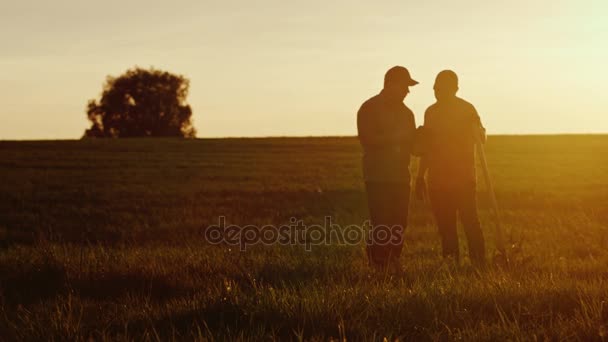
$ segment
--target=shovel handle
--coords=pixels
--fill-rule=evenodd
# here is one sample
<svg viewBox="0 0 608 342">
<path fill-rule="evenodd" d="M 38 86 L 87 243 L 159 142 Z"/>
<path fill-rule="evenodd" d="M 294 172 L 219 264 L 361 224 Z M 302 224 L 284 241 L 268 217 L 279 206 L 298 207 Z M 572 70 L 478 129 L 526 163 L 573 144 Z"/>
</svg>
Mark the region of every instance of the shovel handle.
<svg viewBox="0 0 608 342">
<path fill-rule="evenodd" d="M 500 221 L 500 217 L 498 205 L 496 198 L 487 163 L 484 147 L 479 138 L 476 144 L 477 148 L 478 156 L 480 160 L 484 177 L 485 184 L 489 195 L 493 214 L 495 222 L 495 231 L 496 247 L 499 252 L 503 254 L 505 253 L 505 236 Z"/>
</svg>

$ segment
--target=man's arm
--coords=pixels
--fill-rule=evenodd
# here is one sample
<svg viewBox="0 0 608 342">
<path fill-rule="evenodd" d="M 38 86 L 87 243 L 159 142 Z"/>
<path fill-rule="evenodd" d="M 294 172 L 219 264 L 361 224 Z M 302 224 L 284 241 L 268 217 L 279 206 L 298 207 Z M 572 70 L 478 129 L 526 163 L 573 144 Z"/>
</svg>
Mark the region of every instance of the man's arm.
<svg viewBox="0 0 608 342">
<path fill-rule="evenodd" d="M 405 123 L 403 128 L 398 130 L 400 134 L 399 138 L 401 141 L 402 146 L 404 151 L 408 151 L 409 154 L 414 154 L 414 150 L 416 141 L 416 134 L 417 134 L 415 121 L 415 117 L 412 111 L 404 105 L 405 109 Z"/>
<path fill-rule="evenodd" d="M 427 189 L 426 184 L 425 175 L 428 169 L 428 164 L 427 157 L 422 156 L 419 161 L 418 173 L 416 178 L 414 191 L 418 200 L 425 200 L 427 193 Z"/>
<path fill-rule="evenodd" d="M 471 109 L 473 118 L 473 135 L 476 143 L 478 142 L 482 144 L 485 144 L 486 140 L 487 140 L 486 131 L 481 121 L 480 117 L 478 113 L 473 105 L 471 105 Z"/>
<path fill-rule="evenodd" d="M 417 179 L 424 179 L 427 171 L 428 169 L 428 161 L 426 156 L 421 156 L 419 160 L 419 165 L 418 170 Z"/>
<path fill-rule="evenodd" d="M 428 156 L 430 139 L 428 130 L 429 120 L 429 112 L 428 109 L 425 113 L 424 124 L 425 125 L 418 128 L 416 136 L 416 147 L 419 157 L 420 155 L 418 170 L 415 185 L 415 191 L 416 197 L 420 200 L 424 200 L 427 193 L 427 189 L 426 185 L 425 176 L 429 168 Z"/>
</svg>

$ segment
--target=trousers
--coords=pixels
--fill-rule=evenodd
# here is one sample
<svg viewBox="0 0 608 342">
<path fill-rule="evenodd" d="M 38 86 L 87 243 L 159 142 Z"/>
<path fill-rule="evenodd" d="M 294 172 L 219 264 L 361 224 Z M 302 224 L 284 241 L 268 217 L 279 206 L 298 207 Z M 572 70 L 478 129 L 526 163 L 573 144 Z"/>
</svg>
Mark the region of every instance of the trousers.
<svg viewBox="0 0 608 342">
<path fill-rule="evenodd" d="M 367 253 L 370 265 L 376 267 L 385 267 L 399 259 L 403 246 L 403 234 L 408 222 L 409 205 L 410 197 L 410 187 L 409 182 L 368 182 L 365 183 L 371 224 L 371 229 L 367 238 Z"/>
<path fill-rule="evenodd" d="M 460 258 L 459 243 L 457 232 L 457 221 L 459 217 L 464 228 L 471 261 L 475 263 L 481 263 L 485 262 L 485 243 L 483 234 L 478 216 L 475 183 L 446 187 L 429 187 L 429 193 L 432 209 L 438 228 L 442 243 L 443 257 L 454 257 L 458 262 Z"/>
</svg>

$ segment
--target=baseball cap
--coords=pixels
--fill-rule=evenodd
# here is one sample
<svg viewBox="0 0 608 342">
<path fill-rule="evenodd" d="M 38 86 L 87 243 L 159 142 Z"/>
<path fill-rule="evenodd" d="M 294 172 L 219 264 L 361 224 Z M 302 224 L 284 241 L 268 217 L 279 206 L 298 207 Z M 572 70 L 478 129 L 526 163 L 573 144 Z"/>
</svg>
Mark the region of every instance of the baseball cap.
<svg viewBox="0 0 608 342">
<path fill-rule="evenodd" d="M 385 84 L 398 83 L 404 83 L 409 86 L 413 86 L 419 83 L 411 78 L 409 71 L 404 67 L 400 66 L 396 66 L 391 68 L 386 72 L 384 82 L 385 80 Z"/>
</svg>

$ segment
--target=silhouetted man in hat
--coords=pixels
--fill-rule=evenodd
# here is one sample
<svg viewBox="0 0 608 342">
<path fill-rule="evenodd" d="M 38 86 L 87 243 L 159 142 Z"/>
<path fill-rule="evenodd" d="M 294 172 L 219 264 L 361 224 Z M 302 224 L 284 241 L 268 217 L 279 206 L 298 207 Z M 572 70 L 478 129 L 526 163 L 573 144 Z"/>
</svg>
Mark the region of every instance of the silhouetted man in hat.
<svg viewBox="0 0 608 342">
<path fill-rule="evenodd" d="M 423 198 L 426 192 L 425 174 L 428 170 L 428 194 L 441 238 L 444 257 L 452 257 L 458 262 L 460 257 L 457 231 L 457 215 L 460 219 L 465 229 L 471 262 L 482 265 L 485 261 L 484 239 L 477 213 L 476 193 L 475 144 L 485 142 L 485 132 L 475 107 L 468 102 L 456 96 L 458 89 L 458 76 L 451 70 L 444 70 L 437 75 L 434 87 L 436 102 L 425 111 L 424 125 L 419 131 L 423 152 L 415 189 L 418 198 Z"/>
<path fill-rule="evenodd" d="M 412 79 L 407 69 L 397 65 L 386 72 L 384 80 L 384 88 L 379 94 L 366 101 L 359 110 L 357 118 L 358 134 L 363 150 L 363 172 L 372 227 L 368 240 L 367 251 L 370 264 L 378 268 L 383 268 L 397 261 L 401 252 L 403 241 L 403 231 L 407 225 L 410 193 L 410 175 L 409 171 L 410 155 L 416 127 L 413 113 L 403 102 L 409 91 L 409 87 L 419 83 Z"/>
</svg>

